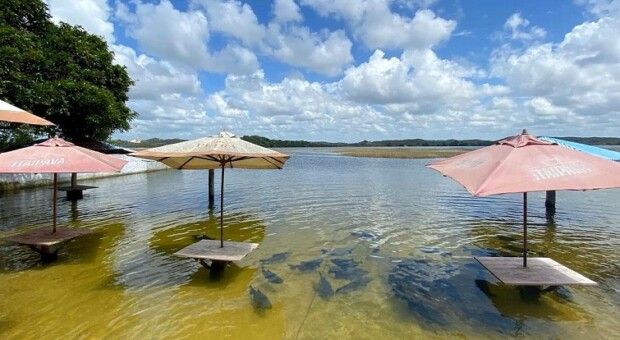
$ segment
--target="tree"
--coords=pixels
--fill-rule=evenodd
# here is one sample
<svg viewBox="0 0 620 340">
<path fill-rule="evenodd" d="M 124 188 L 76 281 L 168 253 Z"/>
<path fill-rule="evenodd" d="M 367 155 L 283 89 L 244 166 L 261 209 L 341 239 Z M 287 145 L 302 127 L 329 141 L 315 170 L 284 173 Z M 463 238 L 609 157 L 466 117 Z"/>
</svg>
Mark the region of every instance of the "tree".
<svg viewBox="0 0 620 340">
<path fill-rule="evenodd" d="M 129 122 L 136 117 L 137 113 L 128 108 L 125 103 L 128 99 L 127 94 L 132 83 L 124 67 L 113 63 L 114 56 L 102 38 L 88 33 L 79 26 L 72 26 L 65 23 L 58 25 L 51 22 L 47 7 L 41 0 L 1 0 L 3 9 L 0 13 L 0 97 L 24 109 L 28 110 L 57 124 L 52 132 L 59 133 L 66 138 L 74 141 L 89 140 L 104 141 L 115 131 L 127 131 L 130 127 Z"/>
</svg>

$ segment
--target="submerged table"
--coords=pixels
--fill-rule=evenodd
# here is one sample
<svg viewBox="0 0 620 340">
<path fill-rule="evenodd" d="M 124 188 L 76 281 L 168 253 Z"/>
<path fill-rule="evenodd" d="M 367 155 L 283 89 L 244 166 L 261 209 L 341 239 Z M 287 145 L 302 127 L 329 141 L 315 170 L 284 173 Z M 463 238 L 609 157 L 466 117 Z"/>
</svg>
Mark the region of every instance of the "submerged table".
<svg viewBox="0 0 620 340">
<path fill-rule="evenodd" d="M 184 248 L 173 254 L 176 256 L 194 259 L 199 262 L 207 269 L 222 268 L 226 266 L 229 262 L 238 261 L 242 259 L 255 249 L 257 248 L 259 244 L 255 243 L 224 241 L 224 247 L 220 247 L 220 240 L 207 240 L 205 239 Z M 207 261 L 211 261 L 210 265 Z"/>
<path fill-rule="evenodd" d="M 69 228 L 57 228 L 55 233 L 51 230 L 46 228 L 7 237 L 2 240 L 27 246 L 33 250 L 40 254 L 43 262 L 49 262 L 55 260 L 62 243 L 90 232 L 83 229 Z"/>
<path fill-rule="evenodd" d="M 66 195 L 67 200 L 78 200 L 83 198 L 83 190 L 98 188 L 95 186 L 77 185 L 75 186 L 66 186 L 58 187 L 59 192 L 60 191 L 66 191 L 67 193 L 67 197 Z"/>
<path fill-rule="evenodd" d="M 528 266 L 523 268 L 523 258 L 519 257 L 473 257 L 501 282 L 507 285 L 530 286 L 549 286 L 572 285 L 597 285 L 597 283 L 549 258 L 528 258 Z"/>
</svg>

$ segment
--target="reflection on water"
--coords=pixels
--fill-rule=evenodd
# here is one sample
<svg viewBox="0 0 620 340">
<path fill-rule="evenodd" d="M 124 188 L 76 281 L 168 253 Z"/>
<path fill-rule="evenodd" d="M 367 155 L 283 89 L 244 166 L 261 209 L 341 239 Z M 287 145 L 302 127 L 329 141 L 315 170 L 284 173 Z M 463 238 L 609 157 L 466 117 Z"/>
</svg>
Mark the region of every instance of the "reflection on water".
<svg viewBox="0 0 620 340">
<path fill-rule="evenodd" d="M 350 158 L 307 150 L 291 150 L 293 156 L 282 171 L 232 170 L 226 184 L 225 239 L 261 243 L 258 249 L 221 273 L 211 273 L 194 261 L 175 257 L 171 254 L 203 237 L 219 238 L 219 205 L 208 211 L 208 171 L 165 171 L 95 180 L 83 183 L 98 186 L 77 203 L 59 199 L 59 225 L 92 230 L 90 234 L 74 239 L 61 249 L 57 263 L 41 266 L 38 255 L 24 247 L 0 243 L 0 335 L 4 338 L 69 337 L 102 338 L 154 337 L 193 338 L 215 337 L 248 338 L 378 338 L 454 337 L 469 338 L 517 336 L 561 338 L 570 337 L 600 338 L 620 332 L 615 314 L 620 303 L 620 213 L 617 208 L 620 190 L 584 192 L 558 192 L 555 215 L 546 214 L 543 193 L 530 193 L 528 236 L 530 256 L 547 256 L 599 282 L 597 287 L 567 287 L 540 295 L 501 285 L 472 258 L 479 255 L 519 256 L 521 252 L 522 222 L 521 194 L 474 199 L 456 183 L 423 167 L 428 161 Z M 51 225 L 51 190 L 39 188 L 0 194 L 0 237 Z"/>
</svg>

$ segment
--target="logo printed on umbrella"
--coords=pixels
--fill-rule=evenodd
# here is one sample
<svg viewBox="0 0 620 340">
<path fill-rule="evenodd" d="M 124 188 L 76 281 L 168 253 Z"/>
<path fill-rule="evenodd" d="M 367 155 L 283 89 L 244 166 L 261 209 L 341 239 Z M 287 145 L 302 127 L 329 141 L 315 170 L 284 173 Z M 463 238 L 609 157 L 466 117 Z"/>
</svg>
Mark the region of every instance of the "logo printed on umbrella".
<svg viewBox="0 0 620 340">
<path fill-rule="evenodd" d="M 30 160 L 24 160 L 16 161 L 12 163 L 11 167 L 16 168 L 31 167 L 38 166 L 53 165 L 64 164 L 65 160 L 64 158 L 54 158 L 56 159 L 52 159 Z"/>
<path fill-rule="evenodd" d="M 543 180 L 563 177 L 583 174 L 591 172 L 591 169 L 584 163 L 577 161 L 562 163 L 561 159 L 553 158 L 549 158 L 540 161 L 546 166 L 531 168 L 529 170 L 536 180 Z"/>
</svg>

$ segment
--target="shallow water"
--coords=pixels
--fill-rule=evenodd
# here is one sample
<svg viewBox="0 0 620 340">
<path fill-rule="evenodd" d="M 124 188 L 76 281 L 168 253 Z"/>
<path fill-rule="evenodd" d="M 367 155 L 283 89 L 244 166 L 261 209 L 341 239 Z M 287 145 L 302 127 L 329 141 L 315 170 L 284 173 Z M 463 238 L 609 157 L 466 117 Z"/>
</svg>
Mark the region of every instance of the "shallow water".
<svg viewBox="0 0 620 340">
<path fill-rule="evenodd" d="M 520 255 L 521 194 L 475 199 L 454 182 L 423 166 L 430 160 L 350 158 L 303 149 L 285 150 L 293 156 L 282 171 L 226 170 L 225 239 L 258 242 L 260 247 L 239 263 L 231 265 L 222 273 L 210 273 L 194 261 L 172 256 L 174 252 L 196 241 L 195 235 L 219 236 L 219 192 L 213 212 L 207 211 L 207 171 L 166 171 L 85 181 L 81 184 L 99 186 L 75 204 L 59 199 L 59 226 L 90 229 L 92 233 L 69 242 L 61 251 L 57 262 L 43 266 L 35 253 L 24 247 L 0 243 L 0 337 L 5 338 L 242 338 L 264 339 L 351 338 L 502 338 L 508 336 L 556 338 L 604 338 L 620 333 L 617 311 L 620 304 L 620 190 L 559 193 L 555 216 L 545 216 L 544 193 L 529 194 L 529 235 L 531 256 L 548 256 L 600 283 L 595 287 L 567 287 L 541 296 L 501 285 L 472 258 L 477 255 Z M 51 190 L 40 188 L 0 194 L 0 237 L 40 227 L 51 227 Z M 269 300 L 271 309 L 256 308 L 258 297 L 250 295 L 250 286 Z"/>
</svg>

